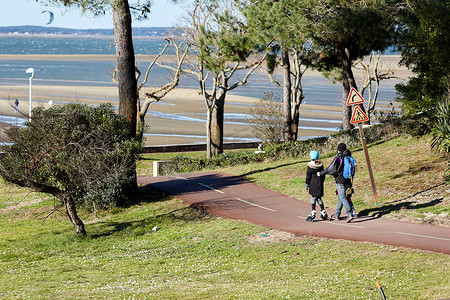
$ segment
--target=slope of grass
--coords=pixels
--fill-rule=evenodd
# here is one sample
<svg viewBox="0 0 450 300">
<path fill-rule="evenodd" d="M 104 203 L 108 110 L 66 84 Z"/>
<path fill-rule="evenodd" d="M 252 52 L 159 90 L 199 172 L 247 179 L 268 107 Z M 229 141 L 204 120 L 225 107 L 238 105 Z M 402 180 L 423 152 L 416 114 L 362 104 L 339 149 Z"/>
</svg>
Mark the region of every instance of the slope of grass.
<svg viewBox="0 0 450 300">
<path fill-rule="evenodd" d="M 122 208 L 95 216 L 81 212 L 88 234 L 86 238 L 76 237 L 71 224 L 50 198 L 34 204 L 0 211 L 0 299 L 213 299 L 382 299 L 374 283 L 379 280 L 388 299 L 437 299 L 450 297 L 450 259 L 448 255 L 374 244 L 291 235 L 284 233 L 283 238 L 276 238 L 276 231 L 246 222 L 213 217 L 191 209 L 178 200 L 148 189 L 141 189 L 141 203 L 132 207 Z M 439 172 L 445 161 L 427 150 L 428 139 L 397 139 L 369 147 L 381 205 L 374 206 L 362 151 L 353 151 L 359 167 L 356 183 L 355 203 L 358 209 L 370 213 L 403 214 L 448 213 L 448 194 L 431 196 L 435 201 L 424 200 L 418 209 L 411 196 L 442 183 Z M 248 165 L 220 170 L 244 176 L 258 183 L 305 201 L 310 199 L 303 191 L 306 158 Z M 0 203 L 4 208 L 41 197 L 1 182 Z M 325 202 L 330 207 L 335 205 L 333 181 L 327 178 Z M 391 207 L 403 203 L 395 209 Z"/>
<path fill-rule="evenodd" d="M 424 137 L 419 139 L 402 137 L 369 145 L 369 156 L 375 180 L 375 185 L 379 202 L 376 206 L 369 177 L 364 153 L 361 148 L 352 150 L 352 154 L 357 162 L 357 171 L 354 181 L 355 194 L 352 199 L 357 210 L 364 215 L 386 215 L 384 217 L 406 219 L 415 222 L 423 222 L 450 226 L 448 214 L 450 213 L 450 185 L 444 182 L 443 175 L 448 162 L 446 156 L 430 150 L 429 137 Z M 289 159 L 227 168 L 220 171 L 245 177 L 254 182 L 298 199 L 309 203 L 310 196 L 304 190 L 306 167 L 309 157 L 297 159 Z M 333 178 L 327 176 L 325 183 L 325 195 L 323 199 L 326 205 L 331 208 L 336 208 L 337 198 L 335 194 L 335 184 Z M 323 154 L 325 168 L 331 163 L 334 155 Z"/>
</svg>

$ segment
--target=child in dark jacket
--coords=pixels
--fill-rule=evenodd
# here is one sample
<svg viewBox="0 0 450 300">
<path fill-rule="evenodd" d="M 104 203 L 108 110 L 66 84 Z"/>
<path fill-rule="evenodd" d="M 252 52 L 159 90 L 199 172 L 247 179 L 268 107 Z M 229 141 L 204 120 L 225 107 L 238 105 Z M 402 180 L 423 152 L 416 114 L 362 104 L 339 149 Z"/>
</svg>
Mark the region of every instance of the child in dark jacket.
<svg viewBox="0 0 450 300">
<path fill-rule="evenodd" d="M 311 159 L 309 163 L 308 161 L 307 168 L 305 184 L 305 190 L 312 196 L 311 200 L 311 204 L 312 210 L 310 215 L 305 219 L 308 221 L 313 222 L 315 218 L 316 214 L 316 203 L 318 203 L 320 207 L 321 211 L 320 217 L 325 220 L 329 219 L 322 200 L 324 193 L 324 189 L 323 184 L 325 179 L 325 175 L 321 176 L 317 176 L 317 173 L 323 171 L 324 169 L 323 163 L 319 159 L 319 153 L 316 151 L 310 151 L 310 157 Z"/>
</svg>

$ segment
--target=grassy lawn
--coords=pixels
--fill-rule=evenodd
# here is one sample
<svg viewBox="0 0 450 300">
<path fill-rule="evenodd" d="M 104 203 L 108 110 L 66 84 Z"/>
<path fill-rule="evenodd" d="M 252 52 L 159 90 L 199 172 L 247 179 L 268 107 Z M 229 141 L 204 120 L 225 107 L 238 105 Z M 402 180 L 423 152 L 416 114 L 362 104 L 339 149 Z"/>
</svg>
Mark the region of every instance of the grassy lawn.
<svg viewBox="0 0 450 300">
<path fill-rule="evenodd" d="M 450 259 L 448 255 L 374 244 L 291 235 L 246 222 L 213 217 L 188 208 L 181 201 L 148 189 L 141 189 L 140 204 L 131 207 L 118 209 L 96 216 L 80 212 L 88 233 L 86 238 L 76 237 L 72 226 L 64 214 L 54 203 L 53 199 L 0 182 L 0 299 L 212 299 L 382 299 L 374 283 L 379 280 L 388 299 L 437 299 L 450 297 Z M 355 149 L 354 156 L 358 163 L 358 171 L 355 183 L 355 205 L 357 210 L 372 214 L 383 213 L 383 217 L 408 218 L 415 222 L 427 222 L 428 218 L 448 214 L 448 185 L 445 193 L 420 198 L 427 190 L 442 183 L 442 172 L 447 162 L 441 157 L 429 151 L 428 139 L 398 139 L 370 146 L 370 152 L 381 205 L 374 205 L 362 151 Z M 229 168 L 220 171 L 244 176 L 253 181 L 304 201 L 310 200 L 303 190 L 306 159 L 275 161 Z M 148 155 L 140 163 L 138 174 L 151 174 L 151 161 L 166 158 L 162 154 Z M 334 207 L 336 203 L 333 181 L 327 177 L 325 202 L 328 207 Z M 325 159 L 326 165 L 331 161 L 330 157 Z M 17 205 L 29 201 L 29 205 Z"/>
</svg>

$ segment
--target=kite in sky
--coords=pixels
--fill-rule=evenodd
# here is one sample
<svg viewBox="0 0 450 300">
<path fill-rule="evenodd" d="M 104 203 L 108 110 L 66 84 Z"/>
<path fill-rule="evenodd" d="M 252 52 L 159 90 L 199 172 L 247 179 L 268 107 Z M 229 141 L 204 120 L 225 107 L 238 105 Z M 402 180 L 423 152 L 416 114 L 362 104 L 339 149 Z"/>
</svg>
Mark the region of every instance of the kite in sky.
<svg viewBox="0 0 450 300">
<path fill-rule="evenodd" d="M 47 13 L 45 12 L 49 13 L 49 16 L 50 18 L 47 24 L 45 25 L 48 25 L 52 23 L 54 19 L 54 13 L 50 11 L 46 10 L 41 12 L 42 13 Z"/>
</svg>

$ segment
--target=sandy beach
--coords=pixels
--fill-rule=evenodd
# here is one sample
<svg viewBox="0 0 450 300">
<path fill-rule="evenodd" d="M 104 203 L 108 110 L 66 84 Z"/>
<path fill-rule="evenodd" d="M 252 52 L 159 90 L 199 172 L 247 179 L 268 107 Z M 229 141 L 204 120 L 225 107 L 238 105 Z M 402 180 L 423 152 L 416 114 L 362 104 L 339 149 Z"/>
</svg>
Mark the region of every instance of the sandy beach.
<svg viewBox="0 0 450 300">
<path fill-rule="evenodd" d="M 158 103 L 151 105 L 146 117 L 147 128 L 145 143 L 149 145 L 164 145 L 205 143 L 205 121 L 206 107 L 202 97 L 197 91 L 192 89 L 176 88 Z M 117 106 L 118 102 L 117 88 L 113 86 L 85 85 L 52 85 L 35 83 L 32 89 L 33 107 L 38 106 L 48 107 L 50 99 L 55 104 L 71 102 L 97 104 L 109 102 Z M 322 136 L 335 132 L 336 128 L 340 126 L 342 108 L 338 106 L 325 106 L 306 104 L 301 105 L 301 118 L 308 120 L 314 119 L 314 122 L 300 121 L 300 137 Z M 248 141 L 253 138 L 250 128 L 246 123 L 246 116 L 249 112 L 250 105 L 259 99 L 250 97 L 228 94 L 226 99 L 225 112 L 232 119 L 226 119 L 224 129 L 225 142 L 242 141 Z M 0 114 L 13 118 L 19 114 L 15 112 L 13 103 L 14 99 L 22 99 L 19 103 L 19 111 L 27 115 L 28 111 L 28 84 L 25 80 L 23 85 L 0 85 Z M 114 55 L 0 55 L 0 60 L 19 60 L 39 62 L 41 60 L 81 60 L 89 62 L 95 60 L 115 60 Z M 398 66 L 399 56 L 383 56 L 382 68 L 392 70 L 398 78 L 394 82 L 401 81 L 412 75 L 407 69 Z M 148 62 L 152 56 L 142 55 L 136 57 L 137 62 Z M 307 71 L 304 76 L 308 77 L 321 76 L 317 71 Z M 356 77 L 360 79 L 364 72 L 355 70 Z M 163 61 L 174 61 L 172 56 L 164 56 Z M 388 103 L 380 103 L 382 107 Z M 328 127 L 329 131 L 323 130 Z"/>
</svg>

